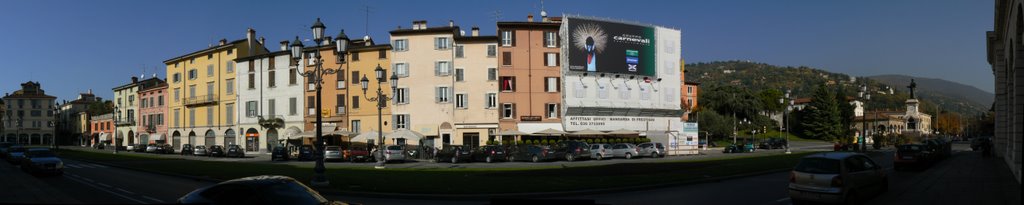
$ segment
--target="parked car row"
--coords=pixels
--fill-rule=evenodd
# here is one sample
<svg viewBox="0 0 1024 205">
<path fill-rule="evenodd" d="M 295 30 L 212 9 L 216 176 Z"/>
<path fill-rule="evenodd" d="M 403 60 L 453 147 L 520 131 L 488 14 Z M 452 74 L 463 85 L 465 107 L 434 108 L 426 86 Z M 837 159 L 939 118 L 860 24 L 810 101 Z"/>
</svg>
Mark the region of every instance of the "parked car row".
<svg viewBox="0 0 1024 205">
<path fill-rule="evenodd" d="M 933 139 L 929 140 L 926 140 L 920 143 L 905 144 L 897 146 L 897 150 L 894 154 L 894 169 L 898 170 L 906 168 L 914 168 L 923 169 L 948 157 L 951 155 L 951 142 L 940 139 Z"/>
<path fill-rule="evenodd" d="M 418 147 L 403 145 L 388 145 L 383 147 L 383 153 L 371 145 L 349 146 L 325 146 L 323 151 L 318 151 L 312 145 L 303 145 L 291 150 L 285 147 L 276 147 L 271 150 L 271 161 L 286 161 L 294 159 L 299 161 L 316 160 L 321 154 L 325 161 L 364 162 L 375 162 L 380 159 L 390 162 L 404 162 L 418 157 L 436 162 L 456 163 L 473 162 L 484 162 L 488 163 L 499 162 L 522 161 L 535 162 L 564 160 L 568 162 L 588 159 L 601 160 L 609 158 L 618 158 L 631 159 L 639 157 L 661 158 L 666 156 L 666 148 L 664 144 L 654 142 L 642 143 L 637 145 L 629 143 L 605 144 L 589 144 L 585 142 L 568 140 L 559 142 L 553 145 L 534 145 L 530 144 L 510 145 L 488 145 L 477 147 L 465 145 L 444 145 L 438 149 L 430 147 Z M 200 150 L 198 146 L 192 149 Z M 195 151 L 199 153 L 204 151 Z"/>
<path fill-rule="evenodd" d="M 790 173 L 788 191 L 792 204 L 820 203 L 839 204 L 860 204 L 871 197 L 879 195 L 888 190 L 888 177 L 884 169 L 868 156 L 864 154 L 848 152 L 828 152 L 813 154 L 803 157 Z"/>
<path fill-rule="evenodd" d="M 180 154 L 183 155 L 201 156 L 214 157 L 227 157 L 240 158 L 245 157 L 244 150 L 238 145 L 227 145 L 226 147 L 221 145 L 213 145 L 207 146 L 203 145 L 199 145 L 183 144 Z M 169 151 L 165 152 L 173 154 L 173 148 L 168 147 Z"/>
<path fill-rule="evenodd" d="M 0 145 L 0 158 L 2 158 L 9 163 L 19 166 L 24 171 L 30 174 L 40 174 L 63 175 L 63 161 L 58 157 L 48 148 L 29 148 L 14 143 L 2 142 Z"/>
</svg>

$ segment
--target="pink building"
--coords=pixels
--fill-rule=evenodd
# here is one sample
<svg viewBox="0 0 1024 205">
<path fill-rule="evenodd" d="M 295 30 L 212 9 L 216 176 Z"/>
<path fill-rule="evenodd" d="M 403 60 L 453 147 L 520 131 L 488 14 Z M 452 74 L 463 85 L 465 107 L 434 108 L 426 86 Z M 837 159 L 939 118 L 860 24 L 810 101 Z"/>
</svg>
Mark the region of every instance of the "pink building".
<svg viewBox="0 0 1024 205">
<path fill-rule="evenodd" d="M 139 88 L 138 95 L 140 99 L 139 110 L 139 119 L 137 124 L 139 132 L 139 142 L 143 144 L 156 143 L 166 143 L 167 129 L 165 122 L 165 113 L 167 109 L 166 101 L 168 84 L 163 80 L 155 77 L 139 82 Z"/>
</svg>

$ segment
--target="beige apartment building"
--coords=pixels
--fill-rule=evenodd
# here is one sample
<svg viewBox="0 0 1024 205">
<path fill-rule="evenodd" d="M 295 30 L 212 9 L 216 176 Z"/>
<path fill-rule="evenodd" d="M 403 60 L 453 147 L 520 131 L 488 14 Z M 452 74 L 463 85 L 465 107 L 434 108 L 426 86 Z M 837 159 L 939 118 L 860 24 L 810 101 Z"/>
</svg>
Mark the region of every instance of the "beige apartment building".
<svg viewBox="0 0 1024 205">
<path fill-rule="evenodd" d="M 499 126 L 501 131 L 511 131 L 516 130 L 527 133 L 532 133 L 547 129 L 563 131 L 561 109 L 562 94 L 560 89 L 562 81 L 561 76 L 559 35 L 558 34 L 561 24 L 561 17 L 543 17 L 536 22 L 531 14 L 525 22 L 498 22 L 498 50 Z"/>
<path fill-rule="evenodd" d="M 481 145 L 485 145 L 489 141 L 496 141 L 501 140 L 495 134 L 498 128 L 498 95 L 497 44 L 498 40 L 497 36 L 480 36 L 478 27 L 472 27 L 470 35 L 456 36 L 454 40 L 454 100 L 455 106 L 453 123 L 455 127 L 454 144 L 470 145 L 475 147 Z"/>
<path fill-rule="evenodd" d="M 433 27 L 428 27 L 426 21 L 414 21 L 412 27 L 407 29 L 399 29 L 390 31 L 393 50 L 393 57 L 391 61 L 399 78 L 398 86 L 395 96 L 395 104 L 391 110 L 396 119 L 396 128 L 409 130 L 424 135 L 423 145 L 438 147 L 443 144 L 456 144 L 454 118 L 455 114 L 454 85 L 455 80 L 453 63 L 454 59 L 453 39 L 458 35 L 459 28 L 451 21 L 447 26 Z M 412 144 L 418 142 L 406 142 Z"/>
</svg>

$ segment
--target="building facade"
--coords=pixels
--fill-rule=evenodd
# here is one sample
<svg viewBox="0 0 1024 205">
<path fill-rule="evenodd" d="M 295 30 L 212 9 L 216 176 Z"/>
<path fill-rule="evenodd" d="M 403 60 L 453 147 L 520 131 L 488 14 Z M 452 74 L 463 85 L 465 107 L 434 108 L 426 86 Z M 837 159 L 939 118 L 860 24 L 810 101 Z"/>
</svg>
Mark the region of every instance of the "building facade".
<svg viewBox="0 0 1024 205">
<path fill-rule="evenodd" d="M 328 94 L 323 100 L 334 101 L 341 106 L 336 110 L 346 109 L 345 113 L 348 119 L 347 130 L 362 136 L 355 141 L 366 142 L 360 139 L 376 140 L 374 133 L 381 130 L 385 133 L 390 133 L 396 125 L 391 110 L 397 101 L 384 102 L 385 107 L 378 112 L 377 102 L 368 100 L 375 97 L 378 86 L 386 97 L 393 97 L 393 91 L 390 87 L 389 77 L 393 70 L 391 58 L 393 54 L 391 44 L 375 44 L 372 39 L 365 37 L 361 40 L 351 41 L 346 58 L 340 68 L 345 72 L 339 72 L 335 79 L 348 79 L 337 83 L 341 85 L 344 81 L 350 84 L 343 87 L 331 99 Z M 384 70 L 383 81 L 378 82 L 375 70 L 378 66 Z M 384 142 L 388 144 L 405 144 L 406 140 L 400 141 L 398 139 L 386 138 Z M 364 77 L 368 78 L 367 90 L 363 91 L 359 81 Z M 407 144 L 420 144 L 417 142 L 410 142 Z M 351 100 L 346 105 L 345 99 Z"/>
<path fill-rule="evenodd" d="M 54 109 L 56 97 L 46 95 L 44 90 L 41 87 L 40 83 L 30 81 L 21 84 L 22 89 L 16 91 L 11 94 L 3 96 L 3 100 L 6 104 L 5 130 L 3 134 L 5 142 L 14 142 L 25 145 L 49 145 L 55 135 L 54 120 L 55 122 Z"/>
<path fill-rule="evenodd" d="M 131 150 L 138 141 L 138 131 L 137 126 L 138 108 L 139 108 L 137 100 L 139 79 L 136 77 L 132 77 L 129 83 L 113 88 L 114 96 L 114 105 L 115 107 L 113 119 L 115 124 L 114 143 L 117 147 L 126 146 Z"/>
<path fill-rule="evenodd" d="M 100 144 L 109 145 L 113 143 L 111 138 L 115 129 L 113 122 L 113 113 L 109 113 L 90 117 L 92 118 L 89 120 L 90 128 L 89 136 L 89 141 L 88 146 L 94 146 Z"/>
<path fill-rule="evenodd" d="M 204 145 L 224 145 L 236 140 L 230 137 L 239 132 L 234 129 L 238 121 L 236 113 L 237 78 L 235 59 L 252 55 L 267 53 L 266 48 L 255 37 L 255 30 L 249 28 L 246 33 L 246 38 L 229 42 L 223 39 L 214 46 L 169 59 L 164 61 L 168 78 L 168 91 L 171 99 L 167 104 L 169 114 L 168 127 L 171 143 L 180 145 L 174 149 L 180 149 L 181 144 Z"/>
<path fill-rule="evenodd" d="M 684 82 L 681 91 L 681 105 L 685 113 L 683 116 L 683 121 L 690 122 L 691 119 L 696 120 L 696 113 L 693 111 L 699 106 L 698 102 L 699 88 L 700 84 L 695 82 Z"/>
<path fill-rule="evenodd" d="M 1024 1 L 1018 0 L 995 0 L 994 30 L 986 32 L 987 42 L 987 59 L 990 64 L 995 80 L 995 99 L 994 106 L 995 122 L 994 151 L 997 156 L 1003 158 L 1020 184 L 1021 178 L 1021 160 L 1022 156 L 1021 147 L 1021 139 L 1024 135 L 1024 59 L 1024 55 L 1019 51 L 1024 50 L 1024 34 Z"/>
<path fill-rule="evenodd" d="M 243 137 L 236 142 L 248 152 L 269 152 L 268 147 L 276 145 L 293 138 L 299 138 L 304 129 L 303 122 L 304 111 L 302 107 L 305 101 L 303 77 L 297 72 L 298 67 L 293 66 L 291 56 L 287 49 L 287 41 L 283 41 L 281 50 L 273 52 L 235 59 L 236 64 L 241 70 L 237 73 L 238 85 L 238 101 L 241 105 L 236 107 L 239 121 L 238 129 Z"/>
<path fill-rule="evenodd" d="M 60 107 L 60 112 L 58 112 L 58 120 L 56 132 L 60 143 L 63 145 L 73 144 L 78 145 L 83 145 L 88 138 L 89 130 L 89 116 L 86 111 L 87 111 L 90 104 L 97 102 L 101 102 L 102 98 L 96 97 L 90 89 L 88 92 L 79 94 L 75 100 L 69 101 L 65 101 Z"/>
<path fill-rule="evenodd" d="M 401 124 L 409 130 L 424 135 L 423 145 L 437 147 L 443 144 L 450 144 L 454 143 L 455 128 L 453 119 L 455 110 L 453 89 L 455 81 L 453 67 L 454 56 L 453 41 L 460 29 L 451 22 L 446 26 L 428 27 L 426 21 L 414 21 L 412 27 L 407 29 L 399 29 L 390 31 L 390 38 L 394 47 L 392 62 L 395 66 L 399 79 L 395 104 L 391 109 L 392 113 L 399 116 L 407 116 Z M 368 77 L 374 77 L 372 73 Z M 411 144 L 416 142 L 406 142 Z"/>
<path fill-rule="evenodd" d="M 139 108 L 139 112 L 138 121 L 136 129 L 139 133 L 139 144 L 162 143 L 167 143 L 167 136 L 166 117 L 165 113 L 167 109 L 166 99 L 168 86 L 165 80 L 158 78 L 154 75 L 153 78 L 141 81 L 138 86 Z"/>
<path fill-rule="evenodd" d="M 555 17 L 550 18 L 544 17 L 539 21 L 534 21 L 533 16 L 529 15 L 526 22 L 519 21 L 513 22 L 497 22 L 498 50 L 498 96 L 499 130 L 504 131 L 512 131 L 516 130 L 527 133 L 532 133 L 547 129 L 565 131 L 562 125 L 562 77 L 560 62 L 561 49 L 559 43 L 559 31 L 561 24 L 561 18 Z"/>
<path fill-rule="evenodd" d="M 454 38 L 454 84 L 453 89 L 455 94 L 453 98 L 455 107 L 453 120 L 456 132 L 453 144 L 476 146 L 486 145 L 488 141 L 500 141 L 496 134 L 499 127 L 498 122 L 498 93 L 497 46 L 498 40 L 497 36 L 481 36 L 477 27 L 472 27 L 470 35 L 461 35 Z"/>
</svg>

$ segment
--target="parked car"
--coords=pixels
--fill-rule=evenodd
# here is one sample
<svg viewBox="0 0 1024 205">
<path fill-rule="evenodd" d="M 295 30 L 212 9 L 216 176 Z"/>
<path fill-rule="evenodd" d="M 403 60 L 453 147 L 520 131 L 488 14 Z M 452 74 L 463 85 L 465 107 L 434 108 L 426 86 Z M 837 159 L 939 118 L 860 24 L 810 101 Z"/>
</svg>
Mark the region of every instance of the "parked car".
<svg viewBox="0 0 1024 205">
<path fill-rule="evenodd" d="M 316 160 L 316 155 L 315 157 L 314 149 L 312 145 L 300 145 L 298 153 L 297 160 L 301 161 L 308 160 Z"/>
<path fill-rule="evenodd" d="M 333 202 L 329 201 L 317 192 L 292 178 L 284 176 L 270 176 L 264 175 L 234 179 L 209 186 L 197 189 L 181 197 L 177 201 L 178 204 L 239 204 L 260 205 L 283 204 L 306 205 L 345 204 L 341 202 Z"/>
<path fill-rule="evenodd" d="M 781 138 L 770 138 L 763 141 L 759 144 L 758 148 L 763 149 L 784 149 L 788 146 L 786 140 Z"/>
<path fill-rule="evenodd" d="M 612 145 L 612 157 L 621 157 L 627 159 L 631 159 L 636 156 L 639 156 L 639 148 L 632 144 L 628 143 L 620 143 Z"/>
<path fill-rule="evenodd" d="M 894 169 L 899 170 L 908 167 L 914 167 L 921 168 L 928 165 L 930 161 L 931 156 L 932 152 L 927 149 L 925 145 L 919 144 L 905 144 L 897 146 L 897 150 L 894 154 Z"/>
<path fill-rule="evenodd" d="M 24 156 L 20 165 L 23 170 L 31 174 L 48 174 L 63 175 L 63 161 L 47 148 L 32 148 L 24 152 Z"/>
<path fill-rule="evenodd" d="M 225 155 L 225 151 L 222 145 L 210 145 L 208 149 L 209 157 L 224 157 Z"/>
<path fill-rule="evenodd" d="M 802 204 L 806 202 L 860 204 L 872 195 L 887 191 L 888 187 L 888 180 L 885 170 L 866 155 L 857 153 L 845 152 L 828 152 L 814 154 L 803 157 L 791 173 L 789 179 L 788 191 L 793 204 Z"/>
<path fill-rule="evenodd" d="M 243 149 L 238 145 L 233 144 L 231 145 L 227 145 L 225 153 L 225 156 L 228 157 L 242 158 L 245 157 L 245 153 Z"/>
<path fill-rule="evenodd" d="M 642 143 L 636 146 L 639 148 L 639 154 L 637 155 L 642 155 L 644 156 L 653 158 L 664 157 L 666 153 L 665 148 L 665 147 L 662 143 L 654 142 L 649 142 L 645 143 Z"/>
<path fill-rule="evenodd" d="M 180 154 L 183 155 L 194 155 L 194 149 L 192 145 L 190 144 L 183 144 L 181 150 Z"/>
<path fill-rule="evenodd" d="M 547 161 L 551 161 L 560 157 L 555 154 L 554 150 L 551 150 L 549 146 L 543 145 L 522 145 L 512 146 L 510 151 L 512 154 L 509 158 L 510 161 L 527 161 L 534 162 Z"/>
<path fill-rule="evenodd" d="M 5 158 L 7 157 L 7 153 L 10 147 L 15 146 L 16 144 L 8 142 L 0 142 L 0 158 Z"/>
<path fill-rule="evenodd" d="M 479 148 L 471 153 L 472 157 L 471 157 L 473 161 L 480 161 L 490 163 L 497 161 L 507 161 L 509 155 L 508 151 L 504 146 L 500 145 L 486 145 Z"/>
<path fill-rule="evenodd" d="M 193 155 L 196 156 L 208 156 L 209 154 L 208 149 L 203 145 L 198 145 L 193 147 Z"/>
<path fill-rule="evenodd" d="M 367 146 L 353 146 L 348 149 L 343 151 L 343 160 L 351 162 L 363 162 L 368 160 L 372 157 L 371 156 L 369 152 L 366 147 Z"/>
<path fill-rule="evenodd" d="M 556 156 L 561 156 L 567 161 L 573 161 L 579 158 L 590 158 L 591 155 L 589 146 L 586 142 L 570 140 L 565 141 L 560 141 L 553 146 L 554 151 Z"/>
<path fill-rule="evenodd" d="M 742 144 L 732 144 L 727 146 L 723 149 L 723 153 L 735 153 L 754 152 L 755 150 L 753 144 L 749 143 L 746 143 Z"/>
<path fill-rule="evenodd" d="M 342 151 L 341 147 L 337 146 L 326 146 L 324 149 L 324 160 L 327 161 L 339 161 L 343 159 Z"/>
<path fill-rule="evenodd" d="M 168 144 L 157 144 L 157 148 L 156 153 L 165 154 L 174 154 L 174 149 L 172 145 Z"/>
<path fill-rule="evenodd" d="M 941 139 L 929 139 L 931 140 L 926 140 L 921 144 L 924 144 L 928 150 L 932 152 L 933 155 L 935 155 L 935 159 L 943 159 L 951 155 L 951 143 Z"/>
<path fill-rule="evenodd" d="M 972 150 L 972 151 L 976 151 L 980 150 L 985 146 L 990 146 L 992 142 L 992 138 L 990 137 L 975 137 L 970 140 L 971 141 L 970 146 Z"/>
<path fill-rule="evenodd" d="M 28 149 L 22 146 L 13 146 L 8 149 L 8 154 L 6 160 L 11 163 L 16 165 L 20 163 L 23 159 L 25 153 Z"/>
<path fill-rule="evenodd" d="M 145 152 L 148 153 L 157 153 L 158 144 L 148 144 L 145 148 Z"/>
<path fill-rule="evenodd" d="M 397 161 L 404 162 L 406 161 L 406 157 L 405 153 L 404 146 L 400 145 L 389 145 L 385 146 L 383 159 L 386 161 Z M 380 154 L 379 150 L 372 153 L 376 161 L 383 158 L 379 156 Z"/>
<path fill-rule="evenodd" d="M 611 145 L 607 144 L 591 144 L 590 153 L 591 151 L 591 158 L 598 160 L 601 160 L 608 157 L 612 157 L 613 155 L 611 147 Z"/>
<path fill-rule="evenodd" d="M 131 151 L 136 152 L 146 152 L 147 146 L 148 145 L 140 144 L 136 144 L 130 147 Z"/>
<path fill-rule="evenodd" d="M 698 141 L 698 144 L 699 148 L 712 147 L 717 147 L 717 143 L 716 143 L 713 141 L 712 140 L 709 144 L 708 141 L 706 139 L 702 139 Z"/>
<path fill-rule="evenodd" d="M 272 149 L 271 160 L 272 161 L 282 160 L 287 161 L 290 159 L 290 154 L 287 148 L 282 146 L 277 146 Z"/>
<path fill-rule="evenodd" d="M 467 146 L 461 145 L 446 145 L 441 146 L 443 147 L 435 153 L 435 162 L 451 162 L 449 163 L 467 162 L 472 161 L 473 157 L 473 150 Z"/>
</svg>

